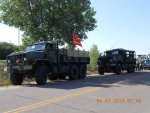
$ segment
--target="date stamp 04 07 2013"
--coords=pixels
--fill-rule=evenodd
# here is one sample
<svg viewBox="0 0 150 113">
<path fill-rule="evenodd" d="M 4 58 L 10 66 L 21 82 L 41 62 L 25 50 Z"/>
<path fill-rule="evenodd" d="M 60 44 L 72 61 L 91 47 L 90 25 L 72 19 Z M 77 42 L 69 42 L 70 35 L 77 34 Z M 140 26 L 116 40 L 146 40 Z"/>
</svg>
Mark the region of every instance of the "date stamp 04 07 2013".
<svg viewBox="0 0 150 113">
<path fill-rule="evenodd" d="M 142 103 L 142 99 L 140 98 L 97 98 L 96 101 L 98 103 Z"/>
</svg>

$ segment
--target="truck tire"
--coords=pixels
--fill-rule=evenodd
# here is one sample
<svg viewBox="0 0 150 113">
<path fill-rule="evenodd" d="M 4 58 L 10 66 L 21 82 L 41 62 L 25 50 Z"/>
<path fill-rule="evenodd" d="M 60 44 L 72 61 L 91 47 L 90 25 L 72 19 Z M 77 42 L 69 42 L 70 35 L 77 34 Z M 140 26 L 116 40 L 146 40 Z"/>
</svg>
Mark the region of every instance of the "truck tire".
<svg viewBox="0 0 150 113">
<path fill-rule="evenodd" d="M 72 65 L 69 70 L 69 79 L 71 80 L 75 80 L 79 78 L 79 71 L 77 65 Z"/>
<path fill-rule="evenodd" d="M 18 73 L 17 72 L 13 72 L 12 74 L 11 72 L 10 79 L 11 83 L 14 85 L 22 85 L 23 81 L 23 77 Z"/>
<path fill-rule="evenodd" d="M 121 66 L 122 65 L 118 64 L 116 66 L 116 74 L 119 74 L 117 75 L 121 74 Z"/>
<path fill-rule="evenodd" d="M 132 67 L 130 63 L 127 68 L 127 72 L 130 73 L 132 72 Z"/>
<path fill-rule="evenodd" d="M 131 70 L 129 69 L 126 70 L 128 71 L 126 72 L 131 73 Z"/>
<path fill-rule="evenodd" d="M 86 77 L 86 73 L 87 69 L 86 65 L 81 65 L 79 68 L 79 79 L 84 79 Z"/>
<path fill-rule="evenodd" d="M 132 69 L 131 72 L 134 73 L 135 71 L 135 65 L 132 65 Z"/>
<path fill-rule="evenodd" d="M 102 66 L 98 66 L 98 71 L 99 75 L 104 75 L 104 68 Z"/>
<path fill-rule="evenodd" d="M 47 81 L 47 75 L 48 77 L 47 68 L 45 65 L 41 65 L 37 66 L 37 67 L 35 71 L 35 79 L 37 84 L 40 85 L 45 85 Z"/>
</svg>

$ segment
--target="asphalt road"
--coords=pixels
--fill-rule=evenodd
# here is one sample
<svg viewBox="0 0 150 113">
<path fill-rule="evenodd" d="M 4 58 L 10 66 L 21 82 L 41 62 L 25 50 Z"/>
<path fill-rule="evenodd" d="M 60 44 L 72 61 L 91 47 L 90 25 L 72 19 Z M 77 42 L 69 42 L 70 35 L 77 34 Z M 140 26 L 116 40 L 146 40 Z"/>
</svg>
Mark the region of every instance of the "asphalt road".
<svg viewBox="0 0 150 113">
<path fill-rule="evenodd" d="M 109 74 L 102 76 L 97 75 L 93 76 L 88 76 L 86 79 L 73 81 L 64 80 L 60 80 L 51 82 L 44 86 L 39 86 L 34 83 L 27 83 L 21 86 L 16 86 L 5 88 L 0 88 L 0 113 L 57 113 L 150 113 L 150 71 L 145 71 L 141 72 L 137 72 L 128 74 L 129 73 L 124 73 L 120 75 Z"/>
</svg>

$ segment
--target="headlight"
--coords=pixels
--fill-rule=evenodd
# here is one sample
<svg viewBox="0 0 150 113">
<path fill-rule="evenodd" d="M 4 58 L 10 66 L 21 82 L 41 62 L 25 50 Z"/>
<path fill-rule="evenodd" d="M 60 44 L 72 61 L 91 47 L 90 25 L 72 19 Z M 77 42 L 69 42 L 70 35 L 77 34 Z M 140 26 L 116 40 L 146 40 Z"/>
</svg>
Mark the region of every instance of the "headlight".
<svg viewBox="0 0 150 113">
<path fill-rule="evenodd" d="M 26 61 L 26 58 L 22 59 L 25 61 Z"/>
<path fill-rule="evenodd" d="M 10 60 L 7 60 L 7 63 L 10 63 Z"/>
</svg>

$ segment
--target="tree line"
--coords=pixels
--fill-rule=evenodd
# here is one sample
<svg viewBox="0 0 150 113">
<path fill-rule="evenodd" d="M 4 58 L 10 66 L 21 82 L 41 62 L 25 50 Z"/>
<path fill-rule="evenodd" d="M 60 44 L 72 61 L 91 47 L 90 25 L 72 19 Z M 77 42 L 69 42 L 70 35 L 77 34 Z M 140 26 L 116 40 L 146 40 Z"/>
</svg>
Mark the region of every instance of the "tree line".
<svg viewBox="0 0 150 113">
<path fill-rule="evenodd" d="M 7 55 L 8 55 L 13 52 L 17 49 L 17 46 L 11 43 L 4 42 L 0 42 L 0 60 L 6 60 Z"/>
</svg>

